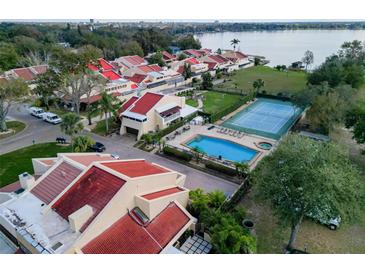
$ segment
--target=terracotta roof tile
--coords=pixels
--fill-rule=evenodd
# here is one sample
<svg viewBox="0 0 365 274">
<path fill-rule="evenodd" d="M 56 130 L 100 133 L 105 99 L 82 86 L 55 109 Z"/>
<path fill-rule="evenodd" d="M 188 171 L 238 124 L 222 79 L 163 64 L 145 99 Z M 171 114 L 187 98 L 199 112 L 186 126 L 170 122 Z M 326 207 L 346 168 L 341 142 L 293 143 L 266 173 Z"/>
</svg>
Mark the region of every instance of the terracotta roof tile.
<svg viewBox="0 0 365 274">
<path fill-rule="evenodd" d="M 145 78 L 146 80 L 147 75 L 137 74 L 138 73 L 134 74 L 134 75 L 130 77 L 131 76 L 127 76 L 123 77 L 135 83 L 139 83 L 138 84 L 142 82 Z"/>
<path fill-rule="evenodd" d="M 135 102 L 134 107 L 129 111 L 144 115 L 148 113 L 163 97 L 163 95 L 149 92 L 147 92 Z"/>
<path fill-rule="evenodd" d="M 108 155 L 102 154 L 96 154 L 90 155 L 66 155 L 66 157 L 79 163 L 85 166 L 86 167 L 90 165 L 91 163 L 101 161 L 106 161 L 115 160 L 114 158 Z"/>
<path fill-rule="evenodd" d="M 148 162 L 144 160 L 132 160 L 130 161 L 118 161 L 107 163 L 103 163 L 101 164 L 116 171 L 129 177 L 137 177 L 157 174 L 166 173 L 170 171 L 161 167 Z"/>
<path fill-rule="evenodd" d="M 56 198 L 81 172 L 81 170 L 65 162 L 64 162 L 56 167 L 31 190 L 31 193 L 47 204 L 48 204 Z"/>
<path fill-rule="evenodd" d="M 151 193 L 142 196 L 142 197 L 148 200 L 151 200 L 166 196 L 176 193 L 184 191 L 184 190 L 178 187 L 174 187 L 174 188 L 167 189 Z"/>
<path fill-rule="evenodd" d="M 75 183 L 72 186 L 65 194 L 56 201 L 52 207 L 57 213 L 65 219 L 68 220 L 68 216 L 84 206 L 88 205 L 92 207 L 94 212 L 93 216 L 86 222 L 80 230 L 82 233 L 92 221 L 109 202 L 113 197 L 125 183 L 125 181 L 97 167 L 93 166 Z"/>
<path fill-rule="evenodd" d="M 118 111 L 118 113 L 121 113 L 128 109 L 135 101 L 139 99 L 139 97 L 134 96 L 130 98 L 127 102 L 122 105 L 122 106 Z"/>
<path fill-rule="evenodd" d="M 35 78 L 35 74 L 28 68 L 18 68 L 13 70 L 18 76 L 19 77 L 26 81 L 30 81 L 34 79 Z"/>
<path fill-rule="evenodd" d="M 121 78 L 122 78 L 119 74 L 111 70 L 107 71 L 103 71 L 102 74 L 106 79 L 113 81 L 113 80 L 117 80 Z"/>
<path fill-rule="evenodd" d="M 92 254 L 148 254 L 159 253 L 181 230 L 190 220 L 188 216 L 174 203 L 171 203 L 157 216 L 148 224 L 144 227 L 136 223 L 131 216 L 127 214 L 120 219 L 98 236 L 82 248 L 83 253 Z"/>
</svg>

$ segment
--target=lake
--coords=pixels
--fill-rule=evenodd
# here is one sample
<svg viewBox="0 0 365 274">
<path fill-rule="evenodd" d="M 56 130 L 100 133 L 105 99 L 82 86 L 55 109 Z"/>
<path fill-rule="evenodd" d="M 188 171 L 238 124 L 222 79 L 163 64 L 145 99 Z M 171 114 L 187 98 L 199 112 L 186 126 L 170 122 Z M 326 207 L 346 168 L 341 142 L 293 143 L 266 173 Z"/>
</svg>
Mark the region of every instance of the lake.
<svg viewBox="0 0 365 274">
<path fill-rule="evenodd" d="M 283 31 L 257 31 L 235 32 L 208 33 L 195 35 L 201 42 L 203 48 L 212 48 L 215 52 L 218 48 L 225 49 L 233 49 L 229 42 L 236 37 L 241 41 L 237 48 L 247 54 L 264 56 L 270 60 L 269 66 L 275 66 L 281 64 L 289 65 L 293 62 L 301 60 L 306 50 L 311 50 L 314 54 L 314 63 L 311 68 L 319 65 L 330 55 L 337 52 L 341 45 L 346 41 L 358 40 L 365 41 L 365 30 L 287 30 Z"/>
</svg>

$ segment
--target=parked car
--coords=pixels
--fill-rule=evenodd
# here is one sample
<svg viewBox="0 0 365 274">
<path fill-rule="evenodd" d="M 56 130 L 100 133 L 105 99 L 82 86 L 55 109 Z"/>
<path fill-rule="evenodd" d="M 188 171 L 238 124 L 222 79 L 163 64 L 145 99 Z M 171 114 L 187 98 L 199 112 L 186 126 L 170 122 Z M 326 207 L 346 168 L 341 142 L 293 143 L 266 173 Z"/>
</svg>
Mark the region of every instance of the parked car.
<svg viewBox="0 0 365 274">
<path fill-rule="evenodd" d="M 34 107 L 30 107 L 28 110 L 31 115 L 36 117 L 38 118 L 42 118 L 43 114 L 45 113 L 43 109 L 42 108 Z"/>
<path fill-rule="evenodd" d="M 318 210 L 315 210 L 309 214 L 307 214 L 307 216 L 320 223 L 327 226 L 328 228 L 332 230 L 337 230 L 335 229 L 339 228 L 341 221 L 341 217 L 339 216 L 332 216 L 329 214 L 327 214 L 326 209 L 321 210 L 317 209 Z"/>
<path fill-rule="evenodd" d="M 47 112 L 43 114 L 42 119 L 47 122 L 54 124 L 58 124 L 62 122 L 62 119 L 56 114 L 48 112 Z"/>
<path fill-rule="evenodd" d="M 95 142 L 95 144 L 91 146 L 90 145 L 90 149 L 96 152 L 102 152 L 106 150 L 106 148 L 103 144 L 99 142 Z"/>
</svg>

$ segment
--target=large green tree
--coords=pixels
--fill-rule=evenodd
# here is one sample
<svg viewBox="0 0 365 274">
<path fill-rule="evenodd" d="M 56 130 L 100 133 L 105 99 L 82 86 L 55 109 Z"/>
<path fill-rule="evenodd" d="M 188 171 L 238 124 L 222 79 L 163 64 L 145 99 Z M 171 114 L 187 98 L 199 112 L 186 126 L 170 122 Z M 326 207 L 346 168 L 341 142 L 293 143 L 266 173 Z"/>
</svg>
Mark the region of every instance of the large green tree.
<svg viewBox="0 0 365 274">
<path fill-rule="evenodd" d="M 49 69 L 45 73 L 38 76 L 35 81 L 36 87 L 34 90 L 35 93 L 42 98 L 42 100 L 47 110 L 49 110 L 49 102 L 51 97 L 54 96 L 54 92 L 61 86 L 61 80 L 60 75 L 53 70 Z"/>
<path fill-rule="evenodd" d="M 161 52 L 159 51 L 155 53 L 150 56 L 148 60 L 150 64 L 157 64 L 162 67 L 166 65 L 165 61 L 163 60 L 163 56 Z"/>
<path fill-rule="evenodd" d="M 142 47 L 140 46 L 138 42 L 134 41 L 129 41 L 123 46 L 122 53 L 124 55 L 137 55 L 143 58 L 144 54 Z"/>
<path fill-rule="evenodd" d="M 293 247 L 303 219 L 317 211 L 321 211 L 324 217 L 329 219 L 340 215 L 344 223 L 356 217 L 364 204 L 365 193 L 364 186 L 357 169 L 350 163 L 346 152 L 336 144 L 331 142 L 327 143 L 319 142 L 294 134 L 290 134 L 284 139 L 276 150 L 261 161 L 251 176 L 253 184 L 258 195 L 265 200 L 269 202 L 274 212 L 279 218 L 280 224 L 290 227 L 291 233 L 288 245 L 289 250 Z"/>
<path fill-rule="evenodd" d="M 211 89 L 213 86 L 212 77 L 210 73 L 211 72 L 205 72 L 204 74 L 203 72 L 202 79 L 202 88 L 205 89 Z"/>
<path fill-rule="evenodd" d="M 365 143 L 365 100 L 363 100 L 358 102 L 348 111 L 346 115 L 345 124 L 347 128 L 352 128 L 353 136 L 354 139 L 359 143 Z"/>
<path fill-rule="evenodd" d="M 0 70 L 6 71 L 17 67 L 18 61 L 19 63 L 20 58 L 12 44 L 6 44 L 2 43 L 4 44 L 0 44 Z"/>
<path fill-rule="evenodd" d="M 18 101 L 22 99 L 22 97 L 28 94 L 29 89 L 26 83 L 20 79 L 12 80 L 4 80 L 0 79 L 0 131 L 7 131 L 6 121 L 6 117 L 8 114 L 10 107 L 13 103 Z"/>
</svg>

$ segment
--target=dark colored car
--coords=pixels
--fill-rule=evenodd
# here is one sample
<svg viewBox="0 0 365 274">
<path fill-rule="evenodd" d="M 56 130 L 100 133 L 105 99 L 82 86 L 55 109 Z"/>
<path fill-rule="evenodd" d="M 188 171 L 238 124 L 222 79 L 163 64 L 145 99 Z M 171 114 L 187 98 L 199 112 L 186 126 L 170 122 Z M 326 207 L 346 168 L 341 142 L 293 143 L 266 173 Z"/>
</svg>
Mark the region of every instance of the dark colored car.
<svg viewBox="0 0 365 274">
<path fill-rule="evenodd" d="M 98 142 L 95 143 L 95 144 L 90 147 L 90 149 L 96 152 L 102 152 L 106 150 L 106 148 L 102 143 Z"/>
</svg>

